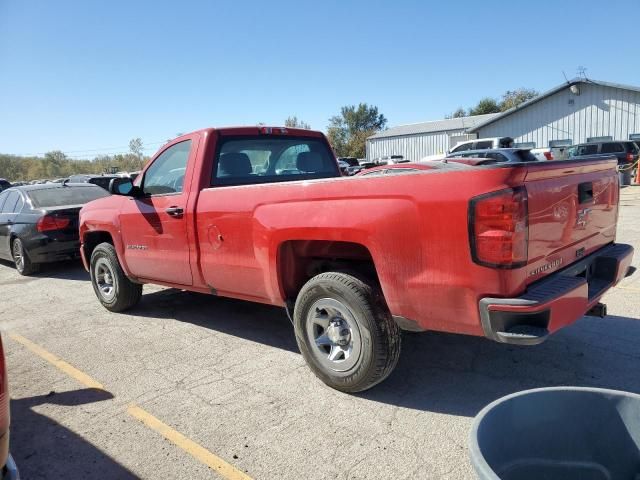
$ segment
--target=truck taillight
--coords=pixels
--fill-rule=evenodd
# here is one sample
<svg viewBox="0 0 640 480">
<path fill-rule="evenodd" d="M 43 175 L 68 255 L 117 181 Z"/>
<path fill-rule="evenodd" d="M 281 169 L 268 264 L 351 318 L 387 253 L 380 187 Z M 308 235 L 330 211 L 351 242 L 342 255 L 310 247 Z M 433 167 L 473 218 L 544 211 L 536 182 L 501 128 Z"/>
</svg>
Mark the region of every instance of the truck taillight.
<svg viewBox="0 0 640 480">
<path fill-rule="evenodd" d="M 70 218 L 51 216 L 53 215 L 45 215 L 38 220 L 36 227 L 39 232 L 42 232 L 56 230 L 61 230 L 68 227 L 70 224 Z"/>
<path fill-rule="evenodd" d="M 630 163 L 632 163 L 634 158 L 633 153 L 627 153 L 626 156 L 626 161 Z"/>
<path fill-rule="evenodd" d="M 469 207 L 469 229 L 471 253 L 474 262 L 480 265 L 497 268 L 515 268 L 525 265 L 528 259 L 528 215 L 527 192 L 524 187 L 517 187 L 479 196 L 471 199 Z"/>
<path fill-rule="evenodd" d="M 545 150 L 544 155 L 547 161 L 548 160 L 553 160 L 554 158 L 553 153 L 550 151 L 546 151 Z"/>
</svg>

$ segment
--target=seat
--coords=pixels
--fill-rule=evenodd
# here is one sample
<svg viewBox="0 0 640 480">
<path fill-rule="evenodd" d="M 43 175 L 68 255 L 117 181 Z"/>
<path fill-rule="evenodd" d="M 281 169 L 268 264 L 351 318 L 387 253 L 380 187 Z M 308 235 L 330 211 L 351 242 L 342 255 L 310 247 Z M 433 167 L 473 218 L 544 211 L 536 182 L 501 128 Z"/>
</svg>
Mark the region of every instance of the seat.
<svg viewBox="0 0 640 480">
<path fill-rule="evenodd" d="M 219 160 L 217 174 L 218 177 L 242 177 L 252 174 L 253 170 L 251 162 L 247 154 L 236 152 L 231 152 L 220 155 Z"/>
<path fill-rule="evenodd" d="M 320 153 L 316 152 L 302 152 L 297 155 L 296 162 L 296 168 L 301 172 L 312 173 L 327 172 L 323 156 Z"/>
</svg>

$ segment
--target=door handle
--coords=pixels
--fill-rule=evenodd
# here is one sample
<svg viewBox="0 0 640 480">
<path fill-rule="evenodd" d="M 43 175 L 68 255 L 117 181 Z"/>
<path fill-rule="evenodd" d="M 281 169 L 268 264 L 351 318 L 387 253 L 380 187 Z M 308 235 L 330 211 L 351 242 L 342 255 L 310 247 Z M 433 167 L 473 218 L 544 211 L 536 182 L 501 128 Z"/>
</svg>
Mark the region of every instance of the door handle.
<svg viewBox="0 0 640 480">
<path fill-rule="evenodd" d="M 165 210 L 168 215 L 177 217 L 182 216 L 184 212 L 183 208 L 176 206 L 172 206 L 170 207 L 169 207 Z"/>
</svg>

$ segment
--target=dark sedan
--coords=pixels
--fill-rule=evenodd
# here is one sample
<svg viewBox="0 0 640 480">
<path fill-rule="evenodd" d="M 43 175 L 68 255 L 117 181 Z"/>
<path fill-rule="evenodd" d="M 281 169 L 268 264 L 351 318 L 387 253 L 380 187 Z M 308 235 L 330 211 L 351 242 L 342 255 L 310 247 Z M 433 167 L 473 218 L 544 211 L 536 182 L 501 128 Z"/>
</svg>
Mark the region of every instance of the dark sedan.
<svg viewBox="0 0 640 480">
<path fill-rule="evenodd" d="M 80 209 L 85 203 L 110 195 L 105 190 L 92 184 L 63 184 L 52 183 L 11 188 L 0 193 L 0 258 L 13 261 L 19 274 L 28 275 L 37 271 L 40 264 L 78 257 L 79 248 L 78 218 Z"/>
</svg>

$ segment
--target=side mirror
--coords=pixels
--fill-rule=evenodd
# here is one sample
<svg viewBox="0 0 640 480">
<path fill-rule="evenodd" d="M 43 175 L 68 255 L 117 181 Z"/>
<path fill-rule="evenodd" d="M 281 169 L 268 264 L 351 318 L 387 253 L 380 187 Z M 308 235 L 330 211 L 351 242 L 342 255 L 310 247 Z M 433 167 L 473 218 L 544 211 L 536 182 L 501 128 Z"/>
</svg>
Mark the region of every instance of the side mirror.
<svg viewBox="0 0 640 480">
<path fill-rule="evenodd" d="M 116 195 L 129 196 L 134 196 L 135 188 L 131 179 L 124 177 L 115 178 L 110 181 L 108 191 L 112 194 Z"/>
</svg>

